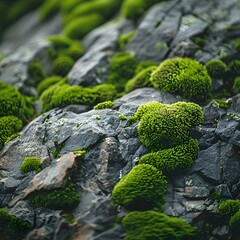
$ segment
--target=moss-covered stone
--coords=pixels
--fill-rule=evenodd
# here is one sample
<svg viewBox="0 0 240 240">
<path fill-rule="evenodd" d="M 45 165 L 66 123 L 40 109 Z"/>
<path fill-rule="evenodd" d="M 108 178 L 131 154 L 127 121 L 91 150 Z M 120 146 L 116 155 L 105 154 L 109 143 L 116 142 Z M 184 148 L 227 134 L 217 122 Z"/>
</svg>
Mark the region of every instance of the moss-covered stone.
<svg viewBox="0 0 240 240">
<path fill-rule="evenodd" d="M 21 173 L 23 174 L 27 173 L 31 171 L 36 171 L 34 172 L 39 173 L 41 170 L 41 163 L 39 158 L 34 156 L 30 157 L 27 157 L 23 160 L 20 170 Z"/>
<path fill-rule="evenodd" d="M 94 107 L 95 110 L 104 109 L 108 108 L 112 108 L 114 106 L 114 102 L 110 101 L 106 101 L 101 103 L 100 103 L 95 106 Z"/>
<path fill-rule="evenodd" d="M 162 213 L 151 211 L 146 211 L 142 212 L 132 212 L 125 216 L 122 221 L 123 227 L 126 231 L 127 235 L 124 240 L 163 240 L 194 240 L 197 232 L 197 228 L 192 226 L 182 219 L 174 217 L 170 217 Z"/>
<path fill-rule="evenodd" d="M 22 129 L 22 121 L 18 118 L 14 116 L 6 116 L 4 117 L 0 117 L 0 150 L 2 149 L 5 143 L 9 137 L 18 132 Z"/>
<path fill-rule="evenodd" d="M 153 86 L 151 82 L 150 83 L 150 78 L 153 71 L 156 70 L 157 67 L 153 66 L 150 67 L 140 72 L 127 82 L 125 86 L 125 92 L 128 93 L 138 88 L 149 87 Z"/>
<path fill-rule="evenodd" d="M 80 200 L 80 196 L 76 193 L 74 184 L 69 184 L 68 186 L 63 189 L 56 189 L 49 191 L 34 192 L 29 196 L 30 204 L 31 204 L 33 208 L 43 207 L 52 209 L 57 210 L 62 210 L 72 208 L 76 206 L 79 202 Z"/>
<path fill-rule="evenodd" d="M 174 93 L 179 94 L 186 98 L 196 101 L 203 101 L 207 99 L 211 93 L 212 83 L 211 79 L 206 70 L 200 63 L 192 59 L 186 58 L 172 58 L 174 59 L 169 59 L 162 62 L 159 66 L 152 74 L 150 80 L 155 88 L 165 92 Z"/>
<path fill-rule="evenodd" d="M 159 151 L 150 153 L 143 156 L 140 160 L 140 164 L 149 164 L 164 172 L 166 174 L 174 172 L 179 172 L 187 170 L 192 166 L 193 161 L 197 158 L 199 149 L 198 145 L 198 141 L 194 139 L 190 139 L 189 142 L 179 145 L 173 148 L 164 149 Z"/>
<path fill-rule="evenodd" d="M 119 92 L 124 90 L 124 87 L 128 80 L 132 78 L 134 76 L 135 70 L 137 66 L 138 62 L 135 57 L 134 57 L 127 53 L 121 52 L 116 54 L 115 55 L 112 59 L 111 58 L 110 65 L 109 82 L 115 85 Z"/>
<path fill-rule="evenodd" d="M 1 240 L 19 240 L 23 239 L 23 234 L 28 230 L 28 226 L 27 222 L 11 214 L 6 210 L 2 208 L 0 208 L 0 226 L 1 236 Z"/>
<path fill-rule="evenodd" d="M 205 66 L 207 70 L 209 75 L 213 78 L 224 78 L 227 70 L 227 66 L 224 62 L 220 60 L 214 60 L 216 59 L 212 60 L 211 60 L 206 63 Z"/>
<path fill-rule="evenodd" d="M 146 164 L 142 164 L 135 167 L 116 184 L 113 190 L 112 195 L 114 200 L 116 204 L 122 205 L 131 210 L 141 210 L 152 209 L 157 208 L 155 209 L 161 210 L 164 202 L 164 195 L 166 190 L 166 186 L 167 182 L 161 171 L 158 170 L 154 167 L 150 165 Z"/>
</svg>

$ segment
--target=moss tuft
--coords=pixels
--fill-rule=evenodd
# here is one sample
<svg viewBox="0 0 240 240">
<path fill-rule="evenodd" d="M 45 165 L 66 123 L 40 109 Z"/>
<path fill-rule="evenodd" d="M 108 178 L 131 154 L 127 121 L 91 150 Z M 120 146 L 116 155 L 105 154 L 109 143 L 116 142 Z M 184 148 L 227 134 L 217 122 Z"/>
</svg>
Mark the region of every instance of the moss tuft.
<svg viewBox="0 0 240 240">
<path fill-rule="evenodd" d="M 53 76 L 46 78 L 37 86 L 37 90 L 39 94 L 40 94 L 48 88 L 53 85 L 61 81 L 62 79 L 62 77 L 58 76 Z"/>
<path fill-rule="evenodd" d="M 27 157 L 23 160 L 20 170 L 21 173 L 23 174 L 27 173 L 31 171 L 36 171 L 36 173 L 39 173 L 41 170 L 41 163 L 39 158 L 34 156 L 32 157 Z"/>
<path fill-rule="evenodd" d="M 131 79 L 129 80 L 125 86 L 125 92 L 128 93 L 138 88 L 149 87 L 153 86 L 152 85 L 152 83 L 150 81 L 150 77 L 153 71 L 158 67 L 152 66 L 140 72 L 135 76 Z"/>
<path fill-rule="evenodd" d="M 225 75 L 227 70 L 227 66 L 226 65 L 223 61 L 219 60 L 212 60 L 208 61 L 205 65 L 205 66 L 207 70 L 209 75 L 213 78 L 224 78 Z"/>
<path fill-rule="evenodd" d="M 240 232 L 240 211 L 237 212 L 230 218 L 229 225 L 231 229 L 236 230 L 239 232 Z"/>
<path fill-rule="evenodd" d="M 220 214 L 224 215 L 229 216 L 229 217 L 234 215 L 234 214 L 240 210 L 240 200 L 225 200 L 227 201 L 223 201 L 218 204 L 218 207 Z"/>
<path fill-rule="evenodd" d="M 146 69 L 150 67 L 156 66 L 157 68 L 158 64 L 156 62 L 152 61 L 142 61 L 144 62 L 140 62 L 137 67 L 135 73 L 136 75 Z"/>
<path fill-rule="evenodd" d="M 119 114 L 118 117 L 121 121 L 123 121 L 127 120 L 127 117 L 123 114 Z"/>
<path fill-rule="evenodd" d="M 136 33 L 136 31 L 130 31 L 130 32 L 123 34 L 119 37 L 119 39 L 118 44 L 120 49 L 123 50 L 129 41 L 131 41 L 134 37 Z"/>
<path fill-rule="evenodd" d="M 75 186 L 73 184 L 69 184 L 66 188 L 62 189 L 56 189 L 49 191 L 36 192 L 32 193 L 29 197 L 30 203 L 34 209 L 35 208 L 42 207 L 57 210 L 62 210 L 72 208 L 76 206 L 79 203 L 80 199 L 79 195 L 77 194 L 75 190 Z"/>
<path fill-rule="evenodd" d="M 179 218 L 167 216 L 165 214 L 152 211 L 146 211 L 144 212 L 132 212 L 125 216 L 122 221 L 123 227 L 126 231 L 127 235 L 123 240 L 159 240 L 157 239 L 166 240 L 192 240 L 196 236 L 196 232 L 197 228 L 190 225 L 184 220 Z"/>
<path fill-rule="evenodd" d="M 28 72 L 30 77 L 32 81 L 33 86 L 37 86 L 45 77 L 46 79 L 46 75 L 42 68 L 41 64 L 40 63 L 36 58 L 35 60 L 31 62 L 28 68 Z"/>
<path fill-rule="evenodd" d="M 101 103 L 100 103 L 95 106 L 94 107 L 95 110 L 104 109 L 108 108 L 112 108 L 114 106 L 114 102 L 110 101 L 106 101 Z"/>
<path fill-rule="evenodd" d="M 66 76 L 73 66 L 74 64 L 74 62 L 70 57 L 66 56 L 59 56 L 58 58 L 54 60 L 52 66 L 52 70 L 55 75 L 58 75 L 63 77 Z"/>
<path fill-rule="evenodd" d="M 146 164 L 142 164 L 137 166 L 136 166 L 116 184 L 113 190 L 112 195 L 114 200 L 116 204 L 122 205 L 131 210 L 143 210 L 157 208 L 155 209 L 161 210 L 164 202 L 164 196 L 166 189 L 167 184 L 166 180 L 161 171 L 158 170 L 154 167 L 150 165 Z"/>
<path fill-rule="evenodd" d="M 192 165 L 193 161 L 197 158 L 199 149 L 198 145 L 198 141 L 194 139 L 190 139 L 188 143 L 185 143 L 181 145 L 175 146 L 177 147 L 162 150 L 144 155 L 140 160 L 140 164 L 149 164 L 153 166 L 167 174 L 172 172 L 178 171 L 176 172 L 188 170 Z"/>
<path fill-rule="evenodd" d="M 22 129 L 22 121 L 18 118 L 14 116 L 7 116 L 3 117 L 0 117 L 0 150 L 2 149 L 5 143 L 8 139 L 10 137 L 18 132 Z"/>
<path fill-rule="evenodd" d="M 152 74 L 150 80 L 155 88 L 165 92 L 181 94 L 185 98 L 197 101 L 202 101 L 207 99 L 211 93 L 212 83 L 211 79 L 206 70 L 200 63 L 192 59 L 188 58 L 172 58 L 174 59 L 169 59 L 162 62 L 159 66 Z"/>
<path fill-rule="evenodd" d="M 238 77 L 240 74 L 240 60 L 235 60 L 231 62 L 228 67 L 228 70 L 231 76 L 236 77 Z"/>
<path fill-rule="evenodd" d="M 233 87 L 234 91 L 236 94 L 240 93 L 240 77 L 236 77 L 234 81 L 234 83 Z"/>
</svg>

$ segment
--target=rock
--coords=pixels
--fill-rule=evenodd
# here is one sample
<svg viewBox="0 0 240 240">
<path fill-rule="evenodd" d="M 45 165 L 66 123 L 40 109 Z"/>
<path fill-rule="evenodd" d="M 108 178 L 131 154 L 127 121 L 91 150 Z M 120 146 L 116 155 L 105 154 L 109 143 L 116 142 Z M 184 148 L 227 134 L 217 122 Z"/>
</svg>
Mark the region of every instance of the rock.
<svg viewBox="0 0 240 240">
<path fill-rule="evenodd" d="M 219 237 L 222 239 L 222 238 L 226 239 L 226 238 L 229 234 L 229 226 L 226 225 L 222 226 L 220 228 L 220 226 L 214 229 L 212 233 L 213 233 L 214 236 Z"/>
<path fill-rule="evenodd" d="M 71 172 L 73 175 L 73 171 L 76 167 L 76 156 L 72 153 L 71 152 L 67 154 L 54 161 L 50 166 L 45 168 L 32 179 L 27 188 L 26 188 L 23 193 L 25 197 L 29 195 L 31 193 L 37 191 L 44 190 L 48 190 L 65 187 Z"/>
<path fill-rule="evenodd" d="M 194 200 L 203 199 L 207 199 L 205 198 L 209 197 L 210 190 L 206 187 L 198 187 L 194 186 L 192 187 L 186 186 L 185 189 L 184 197 L 191 199 L 196 199 Z"/>
</svg>

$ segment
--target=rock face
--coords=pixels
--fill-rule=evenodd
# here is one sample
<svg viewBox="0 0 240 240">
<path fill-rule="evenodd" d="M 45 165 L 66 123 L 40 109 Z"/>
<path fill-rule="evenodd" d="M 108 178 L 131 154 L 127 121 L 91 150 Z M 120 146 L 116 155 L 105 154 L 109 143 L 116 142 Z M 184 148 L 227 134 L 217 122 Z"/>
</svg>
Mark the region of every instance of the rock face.
<svg viewBox="0 0 240 240">
<path fill-rule="evenodd" d="M 4 207 L 12 214 L 28 222 L 29 229 L 24 239 L 28 240 L 37 239 L 45 240 L 51 239 L 116 240 L 124 239 L 126 234 L 118 220 L 126 214 L 125 210 L 114 205 L 111 193 L 116 183 L 137 164 L 140 157 L 150 151 L 138 140 L 137 123 L 128 126 L 126 120 L 120 120 L 119 115 L 124 114 L 128 119 L 140 105 L 153 101 L 157 101 L 168 104 L 184 100 L 178 96 L 158 91 L 152 88 L 141 88 L 115 100 L 114 109 L 92 110 L 83 105 L 72 105 L 62 109 L 54 109 L 37 117 L 24 128 L 19 136 L 6 144 L 0 154 L 0 207 Z M 239 25 L 240 5 L 238 0 L 222 1 L 173 0 L 160 2 L 148 10 L 136 25 L 124 20 L 99 27 L 87 35 L 83 41 L 86 49 L 85 55 L 78 60 L 68 75 L 68 84 L 73 85 L 94 86 L 108 81 L 109 60 L 118 49 L 117 45 L 120 34 L 135 30 L 137 35 L 127 44 L 126 49 L 134 54 L 141 61 L 149 60 L 159 62 L 167 58 L 178 56 L 191 57 L 204 63 L 213 58 L 223 58 L 228 62 L 240 54 L 234 47 L 234 38 L 239 35 Z M 169 177 L 164 213 L 182 218 L 200 228 L 197 240 L 214 239 L 230 239 L 230 230 L 218 213 L 216 197 L 240 199 L 240 94 L 230 98 L 228 109 L 219 108 L 219 104 L 214 101 L 203 107 L 204 121 L 202 125 L 191 130 L 191 134 L 198 139 L 200 150 L 197 159 L 186 173 Z M 24 45 L 0 62 L 0 77 L 2 81 L 12 84 L 24 93 L 34 95 L 35 90 L 32 86 L 27 70 L 30 62 L 37 57 L 47 72 L 49 66 L 48 49 L 52 47 L 46 40 Z M 68 211 L 52 210 L 44 208 L 33 209 L 28 200 L 28 195 L 36 191 L 64 188 L 69 178 L 73 180 L 81 200 L 77 207 Z M 36 156 L 41 159 L 43 170 L 39 173 L 32 172 L 22 175 L 19 170 L 24 158 L 30 156 Z M 86 152 L 84 159 L 73 153 L 84 148 Z M 213 227 L 206 233 L 209 225 Z M 69 213 L 73 220 L 69 221 Z"/>
</svg>

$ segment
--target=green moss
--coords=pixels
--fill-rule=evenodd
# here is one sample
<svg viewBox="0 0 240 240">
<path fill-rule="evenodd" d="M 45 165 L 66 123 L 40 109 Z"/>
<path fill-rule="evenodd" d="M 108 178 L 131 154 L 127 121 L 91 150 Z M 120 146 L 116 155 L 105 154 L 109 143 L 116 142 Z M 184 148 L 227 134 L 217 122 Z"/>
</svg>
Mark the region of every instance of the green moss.
<svg viewBox="0 0 240 240">
<path fill-rule="evenodd" d="M 46 0 L 48 1 L 44 1 L 44 5 L 43 3 L 40 9 L 40 16 L 43 22 L 44 21 L 48 20 L 52 17 L 58 12 L 60 8 L 59 1 L 57 0 Z"/>
<path fill-rule="evenodd" d="M 126 231 L 127 235 L 124 240 L 179 240 L 191 240 L 195 238 L 197 228 L 192 226 L 182 219 L 174 217 L 170 217 L 162 213 L 151 211 L 146 211 L 144 212 L 132 212 L 125 216 L 122 221 L 123 227 Z"/>
<path fill-rule="evenodd" d="M 55 49 L 55 50 L 60 51 L 58 50 L 66 49 L 70 47 L 73 41 L 74 40 L 72 40 L 65 36 L 61 35 L 51 35 L 53 36 L 49 36 L 48 39 L 53 45 Z"/>
<path fill-rule="evenodd" d="M 240 94 L 240 77 L 236 77 L 234 81 L 234 85 L 233 86 L 234 92 L 238 94 L 239 92 Z"/>
<path fill-rule="evenodd" d="M 48 88 L 53 85 L 61 81 L 62 79 L 62 77 L 58 76 L 53 76 L 46 78 L 37 86 L 37 90 L 39 94 L 40 94 Z"/>
<path fill-rule="evenodd" d="M 118 118 L 122 121 L 128 120 L 127 119 L 127 117 L 123 114 L 119 114 Z"/>
<path fill-rule="evenodd" d="M 30 203 L 34 209 L 35 208 L 42 207 L 57 210 L 62 210 L 72 208 L 76 206 L 79 203 L 80 199 L 79 195 L 77 194 L 75 190 L 75 186 L 73 184 L 69 184 L 66 188 L 62 189 L 56 189 L 49 191 L 33 192 L 29 197 Z"/>
<path fill-rule="evenodd" d="M 23 234 L 28 230 L 28 226 L 27 222 L 21 219 L 16 217 L 17 216 L 12 215 L 6 210 L 2 208 L 0 208 L 0 224 L 1 236 L 1 240 L 18 240 L 23 239 Z"/>
<path fill-rule="evenodd" d="M 129 41 L 131 41 L 134 37 L 136 33 L 136 31 L 130 31 L 130 32 L 123 34 L 119 37 L 119 39 L 118 44 L 120 49 L 123 50 Z"/>
<path fill-rule="evenodd" d="M 41 163 L 39 158 L 34 156 L 32 157 L 27 157 L 23 160 L 20 170 L 21 173 L 23 174 L 27 173 L 31 171 L 36 171 L 36 173 L 39 173 L 41 170 Z"/>
<path fill-rule="evenodd" d="M 230 218 L 229 225 L 231 229 L 236 230 L 239 232 L 240 232 L 240 228 L 239 230 L 240 224 L 240 211 L 237 212 Z"/>
<path fill-rule="evenodd" d="M 235 39 L 234 42 L 234 47 L 236 50 L 240 50 L 240 39 Z"/>
<path fill-rule="evenodd" d="M 63 77 L 66 76 L 73 66 L 74 64 L 74 62 L 70 57 L 66 56 L 59 56 L 58 58 L 54 60 L 52 66 L 52 70 L 55 75 L 58 75 Z"/>
<path fill-rule="evenodd" d="M 225 200 L 227 201 L 223 201 L 218 204 L 218 207 L 220 214 L 224 215 L 229 216 L 229 217 L 234 215 L 234 214 L 240 210 L 240 200 Z"/>
<path fill-rule="evenodd" d="M 39 84 L 45 77 L 46 79 L 46 75 L 42 68 L 41 64 L 40 64 L 39 60 L 35 59 L 36 60 L 33 60 L 30 64 L 28 68 L 28 72 L 30 77 L 32 81 L 33 86 L 35 86 Z"/>
<path fill-rule="evenodd" d="M 66 55 L 70 57 L 75 61 L 77 61 L 82 55 L 83 57 L 84 52 L 84 48 L 82 43 L 78 41 L 74 41 L 68 49 L 66 49 L 65 54 Z"/>
<path fill-rule="evenodd" d="M 95 106 L 94 107 L 95 110 L 104 109 L 108 108 L 112 108 L 114 106 L 114 102 L 110 101 L 106 101 L 101 103 L 100 103 Z"/>
<path fill-rule="evenodd" d="M 75 39 L 81 39 L 88 33 L 95 28 L 101 25 L 104 21 L 103 17 L 101 15 L 94 13 L 95 14 L 90 14 L 86 16 L 79 17 L 76 19 L 75 19 L 68 23 L 64 29 L 64 30 L 63 34 L 70 38 Z"/>
<path fill-rule="evenodd" d="M 21 135 L 18 131 L 17 133 L 15 133 L 8 137 L 5 142 L 4 145 L 7 144 L 7 143 Z"/>
<path fill-rule="evenodd" d="M 238 77 L 240 74 L 240 60 L 235 60 L 233 61 L 229 64 L 228 69 L 229 73 L 234 77 Z"/>
<path fill-rule="evenodd" d="M 99 85 L 95 87 L 91 87 L 85 88 L 81 86 L 70 86 L 66 84 L 55 84 L 43 92 L 40 97 L 40 101 L 43 107 L 43 110 L 46 111 L 56 107 L 63 107 L 67 106 L 71 104 L 80 104 L 93 105 L 100 102 L 106 101 L 113 100 L 117 94 L 114 86 L 110 84 L 105 84 Z"/>
<path fill-rule="evenodd" d="M 219 107 L 223 109 L 227 109 L 229 107 L 229 103 L 221 99 L 214 99 L 219 105 Z"/>
<path fill-rule="evenodd" d="M 6 116 L 4 117 L 0 117 L 0 150 L 2 149 L 5 143 L 9 137 L 18 132 L 22 129 L 22 121 L 18 118 L 14 116 Z"/>
<path fill-rule="evenodd" d="M 198 146 L 198 141 L 194 139 L 190 139 L 188 143 L 185 143 L 181 145 L 175 146 L 177 147 L 162 150 L 144 155 L 140 160 L 140 164 L 149 164 L 164 172 L 165 173 L 169 173 L 177 171 L 184 171 L 189 169 L 192 165 L 193 161 L 197 158 L 199 149 Z"/>
<path fill-rule="evenodd" d="M 138 88 L 149 87 L 153 86 L 152 85 L 152 83 L 150 81 L 150 77 L 153 71 L 156 70 L 157 67 L 156 66 L 152 66 L 143 70 L 136 75 L 131 79 L 129 80 L 125 86 L 125 92 L 128 93 Z"/>
<path fill-rule="evenodd" d="M 61 4 L 61 10 L 64 14 L 69 13 L 78 6 L 82 3 L 87 2 L 93 1 L 91 0 L 69 0 L 67 1 L 62 1 Z"/>
<path fill-rule="evenodd" d="M 84 158 L 87 151 L 86 150 L 86 149 L 79 148 L 77 149 L 72 153 L 79 155 L 82 155 L 83 159 Z"/>
<path fill-rule="evenodd" d="M 140 62 L 137 67 L 135 73 L 136 75 L 146 69 L 150 67 L 157 66 L 159 65 L 155 62 L 153 61 L 142 61 L 144 62 Z"/>
<path fill-rule="evenodd" d="M 146 164 L 142 164 L 136 166 L 116 184 L 113 190 L 112 195 L 114 200 L 116 204 L 122 205 L 131 210 L 143 210 L 157 208 L 155 209 L 161 210 L 164 202 L 164 195 L 166 190 L 166 186 L 167 182 L 161 171 L 158 170 L 154 167 L 150 165 Z"/>
<path fill-rule="evenodd" d="M 201 107 L 193 103 L 179 102 L 174 104 L 168 105 L 159 104 L 155 103 L 149 107 L 145 105 L 132 117 L 135 119 L 141 118 L 138 127 L 138 133 L 140 141 L 147 147 L 151 149 L 156 150 L 174 147 L 180 144 L 184 144 L 185 142 L 189 140 L 189 130 L 192 126 L 196 126 L 200 124 L 203 120 L 203 113 Z"/>
<path fill-rule="evenodd" d="M 126 82 L 134 76 L 135 70 L 137 66 L 138 62 L 135 57 L 134 57 L 127 53 L 123 53 L 122 52 L 115 54 L 115 56 L 111 59 L 110 64 L 109 82 L 113 84 L 117 87 L 118 91 L 123 91 L 125 86 Z"/>
<path fill-rule="evenodd" d="M 224 78 L 225 75 L 227 70 L 227 66 L 226 65 L 223 61 L 219 60 L 212 60 L 208 61 L 205 65 L 205 66 L 207 70 L 209 75 L 213 78 Z"/>
<path fill-rule="evenodd" d="M 34 113 L 33 104 L 29 99 L 21 95 L 19 91 L 17 89 L 10 85 L 0 82 L 0 117 L 7 116 L 15 116 L 20 118 L 24 121 L 27 121 L 33 114 Z"/>
<path fill-rule="evenodd" d="M 67 214 L 64 216 L 68 224 L 73 224 L 75 221 L 74 215 L 70 214 Z"/>
<path fill-rule="evenodd" d="M 174 58 L 163 61 L 159 66 L 158 69 L 153 72 L 151 76 L 150 80 L 155 88 L 165 92 L 181 94 L 184 98 L 188 98 L 197 101 L 202 101 L 208 98 L 211 92 L 212 84 L 211 79 L 206 70 L 200 63 L 192 59 L 186 58 Z"/>
</svg>

